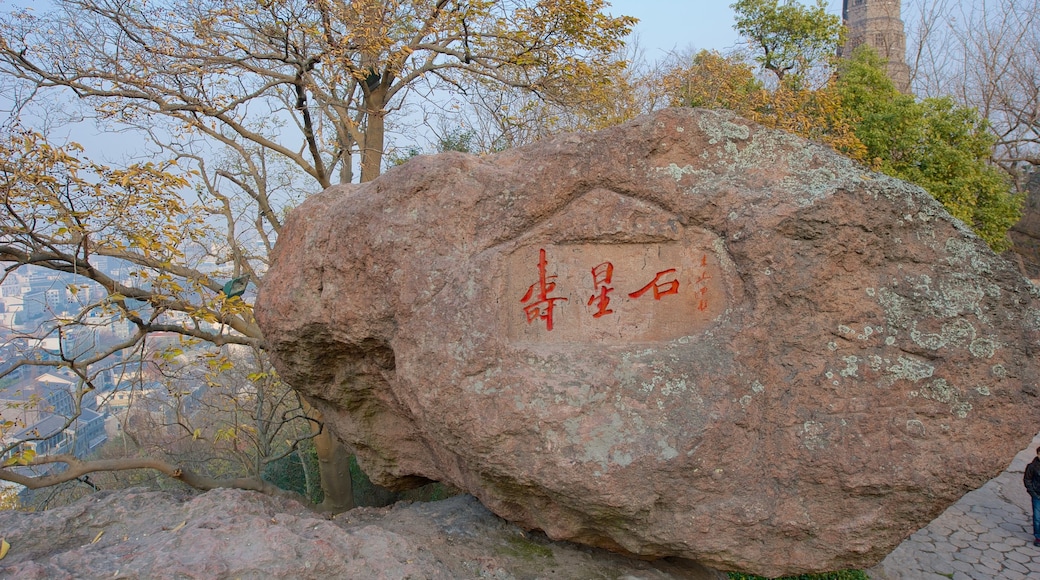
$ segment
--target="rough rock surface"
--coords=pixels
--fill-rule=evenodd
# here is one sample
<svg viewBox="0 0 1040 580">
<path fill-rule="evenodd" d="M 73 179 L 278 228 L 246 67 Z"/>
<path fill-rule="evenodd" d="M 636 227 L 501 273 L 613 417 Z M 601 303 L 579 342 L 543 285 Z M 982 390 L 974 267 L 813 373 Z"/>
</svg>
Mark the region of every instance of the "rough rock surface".
<svg viewBox="0 0 1040 580">
<path fill-rule="evenodd" d="M 647 562 L 573 544 L 549 541 L 544 535 L 526 533 L 491 514 L 471 496 L 459 496 L 435 503 L 398 505 L 392 508 L 358 508 L 328 520 L 292 501 L 239 490 L 218 490 L 195 496 L 138 490 L 99 493 L 66 507 L 38 513 L 0 511 L 0 535 L 11 544 L 10 552 L 0 563 L 0 577 L 26 579 L 100 578 L 287 579 L 458 579 L 611 578 L 724 580 L 725 575 L 681 560 Z"/>
<path fill-rule="evenodd" d="M 379 484 L 402 487 L 436 479 L 467 490 L 500 516 L 551 536 L 648 557 L 681 556 L 715 567 L 772 575 L 870 566 L 961 496 L 999 473 L 1036 431 L 1040 302 L 1033 286 L 920 189 L 866 170 L 821 146 L 716 111 L 666 110 L 599 133 L 568 135 L 490 157 L 444 154 L 416 159 L 363 186 L 331 188 L 295 209 L 280 238 L 255 311 L 282 376 L 319 406 L 336 434 L 356 449 L 363 466 Z"/>
</svg>

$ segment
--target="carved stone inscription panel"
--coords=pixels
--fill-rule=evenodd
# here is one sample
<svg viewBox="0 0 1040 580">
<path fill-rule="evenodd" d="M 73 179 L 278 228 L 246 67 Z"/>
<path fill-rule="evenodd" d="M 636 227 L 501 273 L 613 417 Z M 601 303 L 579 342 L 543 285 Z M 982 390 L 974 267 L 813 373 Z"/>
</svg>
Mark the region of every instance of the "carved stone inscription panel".
<svg viewBox="0 0 1040 580">
<path fill-rule="evenodd" d="M 728 298 L 718 259 L 709 242 L 690 247 L 679 242 L 640 244 L 588 244 L 534 245 L 521 248 L 508 257 L 507 293 L 499 302 L 504 307 L 510 339 L 528 342 L 580 342 L 607 343 L 667 341 L 701 331 L 726 309 Z"/>
</svg>

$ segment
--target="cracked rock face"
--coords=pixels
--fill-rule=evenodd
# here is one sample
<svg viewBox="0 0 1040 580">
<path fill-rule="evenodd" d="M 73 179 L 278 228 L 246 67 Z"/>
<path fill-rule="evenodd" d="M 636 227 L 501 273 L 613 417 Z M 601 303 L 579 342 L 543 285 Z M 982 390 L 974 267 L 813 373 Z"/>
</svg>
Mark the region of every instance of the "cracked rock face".
<svg viewBox="0 0 1040 580">
<path fill-rule="evenodd" d="M 594 134 L 568 135 L 492 156 L 442 155 L 418 158 L 363 186 L 336 187 L 311 198 L 292 213 L 280 238 L 255 311 L 282 377 L 321 408 L 335 434 L 356 450 L 363 467 L 380 484 L 400 487 L 441 480 L 473 493 L 496 514 L 551 536 L 647 557 L 682 556 L 716 567 L 774 575 L 870 566 L 966 492 L 998 474 L 1036 432 L 1040 302 L 1034 288 L 919 188 L 872 173 L 818 145 L 719 112 L 672 109 Z"/>
</svg>

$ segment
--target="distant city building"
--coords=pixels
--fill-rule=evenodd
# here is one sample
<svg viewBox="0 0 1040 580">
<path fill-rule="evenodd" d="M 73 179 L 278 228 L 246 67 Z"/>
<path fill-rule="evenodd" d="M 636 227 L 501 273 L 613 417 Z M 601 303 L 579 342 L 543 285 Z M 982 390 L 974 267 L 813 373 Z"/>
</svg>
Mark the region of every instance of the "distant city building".
<svg viewBox="0 0 1040 580">
<path fill-rule="evenodd" d="M 20 297 L 30 291 L 30 286 L 27 281 L 20 283 L 6 283 L 0 287 L 0 297 L 6 298 L 11 297 Z"/>
<path fill-rule="evenodd" d="M 843 18 L 848 34 L 846 41 L 840 52 L 844 55 L 851 55 L 856 47 L 865 44 L 873 48 L 887 63 L 887 73 L 901 92 L 908 93 L 910 89 L 910 72 L 906 60 L 906 40 L 903 22 L 901 18 L 901 0 L 843 0 Z"/>
<path fill-rule="evenodd" d="M 18 451 L 32 450 L 38 455 L 71 454 L 84 459 L 98 449 L 107 439 L 104 424 L 105 417 L 97 411 L 96 399 L 92 396 L 82 397 L 78 412 L 75 395 L 77 382 L 56 372 L 52 372 L 15 382 L 0 391 L 0 414 L 7 420 L 17 421 L 21 428 L 5 435 L 3 443 L 5 447 L 14 443 L 19 444 L 0 458 L 4 461 Z M 42 475 L 61 468 L 58 463 L 34 468 L 18 468 L 31 475 Z"/>
<path fill-rule="evenodd" d="M 9 332 L 21 330 L 19 323 L 24 316 L 24 297 L 31 289 L 28 276 L 18 270 L 9 273 L 0 286 L 0 305 L 2 305 L 2 312 L 0 312 L 0 340 L 7 341 Z M 0 358 L 0 369 L 4 366 Z"/>
<path fill-rule="evenodd" d="M 108 439 L 104 426 L 104 416 L 90 409 L 82 409 L 80 415 L 70 422 L 66 416 L 48 414 L 36 423 L 12 435 L 14 440 L 28 440 L 19 447 L 23 449 L 33 449 L 37 455 L 54 454 L 71 454 L 85 459 Z"/>
<path fill-rule="evenodd" d="M 47 311 L 47 303 L 46 292 L 41 290 L 33 291 L 26 294 L 23 301 L 23 310 L 28 321 L 41 316 Z"/>
</svg>

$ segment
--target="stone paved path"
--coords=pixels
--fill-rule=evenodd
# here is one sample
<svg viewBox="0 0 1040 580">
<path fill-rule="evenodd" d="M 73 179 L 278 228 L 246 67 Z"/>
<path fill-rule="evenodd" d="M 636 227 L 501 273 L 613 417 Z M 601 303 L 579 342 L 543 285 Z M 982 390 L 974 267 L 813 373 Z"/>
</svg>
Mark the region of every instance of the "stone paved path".
<svg viewBox="0 0 1040 580">
<path fill-rule="evenodd" d="M 1031 503 L 1022 485 L 1022 473 L 1026 464 L 1031 461 L 1040 442 L 1039 433 L 1029 447 L 1018 454 L 1006 471 L 977 490 L 966 495 L 925 528 L 917 532 L 901 544 L 879 565 L 867 571 L 870 578 L 877 580 L 974 580 L 996 579 L 1019 580 L 1027 579 L 1040 580 L 1040 547 L 1032 546 Z"/>
</svg>

